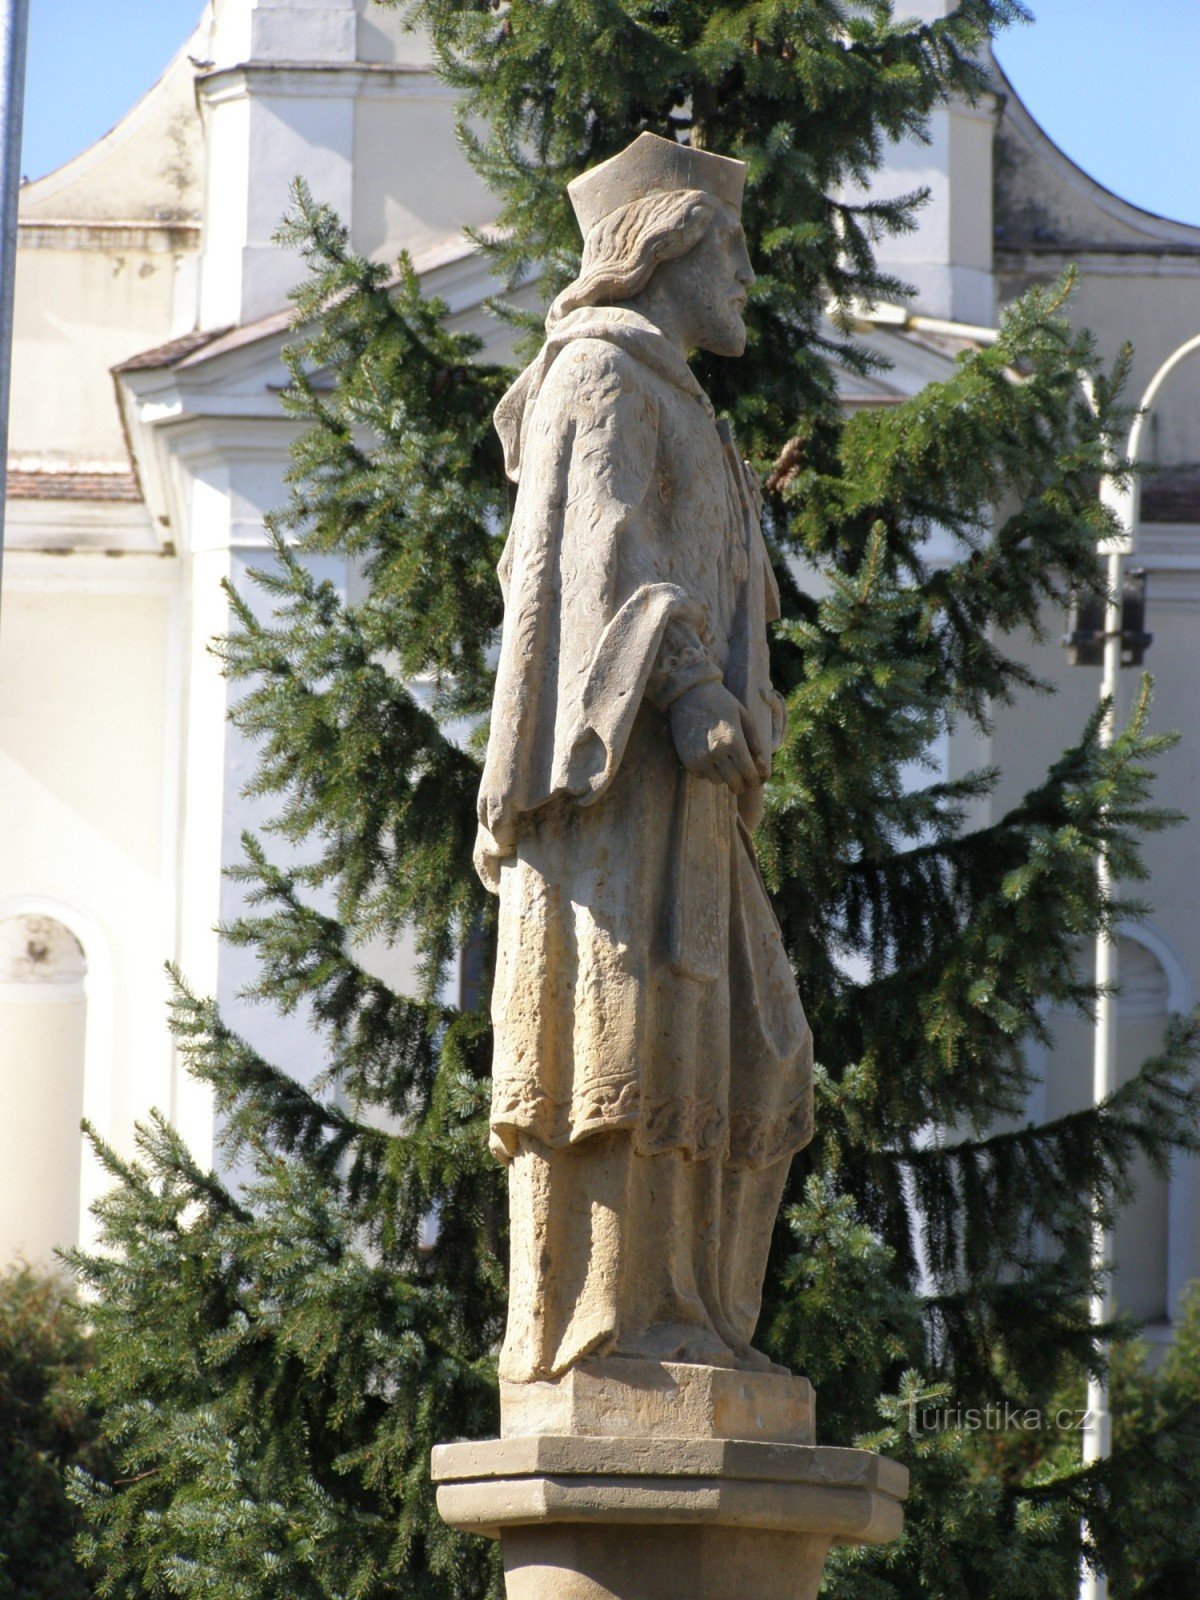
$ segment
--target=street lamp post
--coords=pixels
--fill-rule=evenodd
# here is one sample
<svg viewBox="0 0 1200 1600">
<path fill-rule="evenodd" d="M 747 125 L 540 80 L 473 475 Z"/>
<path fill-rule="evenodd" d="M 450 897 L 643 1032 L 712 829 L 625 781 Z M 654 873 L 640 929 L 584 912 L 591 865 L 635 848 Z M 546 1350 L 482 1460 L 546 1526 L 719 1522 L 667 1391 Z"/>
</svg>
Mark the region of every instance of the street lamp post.
<svg viewBox="0 0 1200 1600">
<path fill-rule="evenodd" d="M 1116 514 L 1121 532 L 1100 547 L 1108 562 L 1103 634 L 1103 663 L 1100 696 L 1105 708 L 1099 734 L 1101 746 L 1108 749 L 1114 740 L 1122 640 L 1123 559 L 1132 552 L 1136 494 L 1105 477 L 1100 498 Z M 1096 936 L 1095 977 L 1099 992 L 1096 1007 L 1093 1056 L 1093 1103 L 1100 1104 L 1115 1087 L 1118 956 L 1115 930 L 1105 925 Z M 1107 1373 L 1090 1376 L 1087 1397 L 1087 1429 L 1083 1435 L 1082 1458 L 1085 1466 L 1111 1455 L 1111 1416 Z M 1111 1285 L 1112 1237 L 1098 1221 L 1093 1232 L 1092 1261 L 1100 1280 L 1090 1302 L 1090 1321 L 1099 1327 L 1110 1319 L 1113 1311 Z M 1108 1600 L 1107 1576 L 1085 1564 L 1081 1585 L 1081 1600 Z M 1107 852 L 1102 849 L 1097 858 L 1097 880 L 1101 898 L 1107 902 L 1113 884 Z"/>
<path fill-rule="evenodd" d="M 1140 450 L 1147 416 L 1165 381 L 1182 361 L 1200 348 L 1199 334 L 1181 344 L 1158 369 L 1143 396 L 1130 431 L 1126 453 L 1129 470 L 1124 484 L 1114 481 L 1115 457 L 1110 450 L 1101 492 L 1102 502 L 1112 511 L 1117 527 L 1112 537 L 1101 544 L 1099 553 L 1107 557 L 1107 591 L 1103 629 L 1103 664 L 1100 697 L 1105 709 L 1099 737 L 1103 747 L 1110 747 L 1115 736 L 1117 695 L 1123 640 L 1124 559 L 1132 554 L 1140 507 Z M 1096 982 L 1100 990 L 1096 1012 L 1093 1059 L 1093 1099 L 1099 1105 L 1116 1087 L 1117 950 L 1115 929 L 1102 928 L 1096 942 Z M 1090 1423 L 1083 1440 L 1084 1465 L 1107 1458 L 1111 1452 L 1112 1428 L 1108 1379 L 1106 1374 L 1089 1379 L 1087 1402 Z M 1093 1238 L 1093 1264 L 1101 1278 L 1089 1310 L 1093 1325 L 1100 1326 L 1111 1319 L 1113 1308 L 1111 1289 L 1112 1241 L 1109 1232 L 1097 1223 Z M 1108 1600 L 1107 1575 L 1085 1566 L 1081 1582 L 1081 1600 Z M 1096 875 L 1102 896 L 1107 900 L 1112 884 L 1107 852 L 1099 852 Z"/>
</svg>

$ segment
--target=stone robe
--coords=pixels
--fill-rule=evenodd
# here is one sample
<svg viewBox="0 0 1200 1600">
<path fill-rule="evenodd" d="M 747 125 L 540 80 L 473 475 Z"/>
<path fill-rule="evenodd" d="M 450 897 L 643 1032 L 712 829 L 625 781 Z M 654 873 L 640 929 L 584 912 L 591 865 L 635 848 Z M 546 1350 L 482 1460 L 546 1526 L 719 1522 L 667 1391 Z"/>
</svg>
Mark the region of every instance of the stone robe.
<svg viewBox="0 0 1200 1600">
<path fill-rule="evenodd" d="M 563 319 L 496 412 L 510 474 L 519 484 L 512 529 L 499 570 L 506 606 L 494 709 L 479 805 L 478 870 L 500 899 L 494 1014 L 493 1150 L 510 1165 L 513 1218 L 510 1323 L 500 1372 L 515 1381 L 556 1374 L 585 1354 L 619 1353 L 762 1364 L 750 1349 L 771 1230 L 790 1156 L 811 1137 L 811 1044 L 796 986 L 758 871 L 748 827 L 761 799 L 688 774 L 676 756 L 667 712 L 690 686 L 720 678 L 748 711 L 764 754 L 782 738 L 782 705 L 769 684 L 766 625 L 779 603 L 758 521 L 756 488 L 685 361 L 651 323 L 625 307 L 584 308 Z"/>
</svg>

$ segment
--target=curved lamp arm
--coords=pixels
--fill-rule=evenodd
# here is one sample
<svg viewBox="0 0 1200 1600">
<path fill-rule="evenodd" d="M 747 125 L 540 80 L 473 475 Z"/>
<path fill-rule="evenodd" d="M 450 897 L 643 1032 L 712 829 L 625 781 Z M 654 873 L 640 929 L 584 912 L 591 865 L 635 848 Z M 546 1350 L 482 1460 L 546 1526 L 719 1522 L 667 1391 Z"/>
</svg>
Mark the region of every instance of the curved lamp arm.
<svg viewBox="0 0 1200 1600">
<path fill-rule="evenodd" d="M 1132 469 L 1138 467 L 1144 429 L 1150 410 L 1166 380 L 1186 358 L 1200 350 L 1200 333 L 1185 341 L 1160 365 L 1144 393 L 1129 433 L 1126 454 Z M 1140 477 L 1136 470 L 1130 473 L 1128 484 L 1120 486 L 1105 478 L 1101 490 L 1102 499 L 1115 513 L 1122 527 L 1121 554 L 1131 554 L 1140 512 L 1141 486 Z M 1110 547 L 1117 541 L 1106 541 L 1101 547 L 1102 553 L 1110 553 Z M 1095 406 L 1089 379 L 1088 385 L 1089 401 Z"/>
</svg>

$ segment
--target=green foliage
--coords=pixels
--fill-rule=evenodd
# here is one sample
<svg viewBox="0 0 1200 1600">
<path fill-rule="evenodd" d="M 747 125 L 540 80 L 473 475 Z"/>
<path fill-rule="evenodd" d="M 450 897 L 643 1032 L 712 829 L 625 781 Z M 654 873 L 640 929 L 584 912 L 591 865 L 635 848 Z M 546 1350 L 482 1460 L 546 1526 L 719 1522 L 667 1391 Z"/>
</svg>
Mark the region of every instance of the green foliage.
<svg viewBox="0 0 1200 1600">
<path fill-rule="evenodd" d="M 74 1466 L 103 1474 L 110 1466 L 98 1437 L 98 1420 L 93 1408 L 80 1398 L 75 1381 L 88 1370 L 93 1353 L 65 1283 L 22 1266 L 0 1276 L 0 1600 L 86 1600 L 91 1591 L 84 1573 L 75 1562 L 72 1547 L 81 1522 L 65 1491 L 64 1474 Z"/>
<path fill-rule="evenodd" d="M 1080 1468 L 1080 1428 L 1088 1418 L 1086 1384 L 1079 1374 L 1046 1404 L 1035 1426 L 992 1431 L 978 1440 L 973 1463 L 1010 1502 L 1045 1523 L 1059 1518 L 1060 1540 L 1065 1548 L 1072 1524 L 1084 1517 L 1088 1525 L 1087 1549 L 1107 1571 L 1111 1592 L 1137 1600 L 1186 1600 L 1195 1590 L 1196 1555 L 1200 1540 L 1200 1285 L 1194 1282 L 1181 1299 L 1172 1345 L 1156 1359 L 1145 1341 L 1125 1329 L 1113 1345 L 1110 1369 L 1111 1409 L 1115 1450 L 1111 1460 Z"/>
<path fill-rule="evenodd" d="M 107 1594 L 481 1598 L 490 1580 L 490 1553 L 446 1530 L 434 1513 L 428 1451 L 442 1438 L 495 1431 L 494 1353 L 503 1321 L 503 1178 L 486 1149 L 489 1043 L 481 1015 L 444 1006 L 437 997 L 447 960 L 482 910 L 483 892 L 469 871 L 477 766 L 451 733 L 488 702 L 487 647 L 499 615 L 494 573 L 505 495 L 490 417 L 502 379 L 477 361 L 478 342 L 448 332 L 405 262 L 396 278 L 350 253 L 344 228 L 299 187 L 290 237 L 300 237 L 314 273 L 296 297 L 306 335 L 291 352 L 287 410 L 307 424 L 295 452 L 293 500 L 272 524 L 274 564 L 259 574 L 266 614 L 231 592 L 236 628 L 223 647 L 230 675 L 251 685 L 235 716 L 261 753 L 253 791 L 281 798 L 271 829 L 284 869 L 254 837 L 245 839 L 246 912 L 226 933 L 260 957 L 255 995 L 287 1012 L 301 1009 L 327 1050 L 328 1071 L 308 1088 L 239 1039 L 213 1007 L 177 985 L 173 1027 L 193 1073 L 213 1086 L 228 1162 L 241 1164 L 244 1189 L 202 1171 L 163 1120 L 142 1130 L 137 1163 L 99 1147 L 116 1186 L 100 1209 L 106 1235 L 121 1252 L 77 1263 L 96 1293 L 96 1332 L 108 1359 L 93 1381 L 126 1482 L 118 1490 L 80 1480 Z M 355 961 L 354 944 L 416 926 L 427 978 L 420 996 L 398 996 Z M 356 561 L 362 597 L 350 602 L 319 567 L 332 551 Z"/>
<path fill-rule="evenodd" d="M 337 921 L 360 939 L 415 928 L 433 994 L 461 935 L 486 898 L 469 869 L 478 766 L 453 738 L 459 719 L 481 716 L 491 704 L 487 652 L 501 615 L 495 574 L 508 498 L 491 414 L 507 383 L 503 374 L 478 362 L 479 340 L 446 331 L 443 304 L 425 300 L 408 261 L 393 275 L 353 255 L 343 226 L 300 187 L 281 241 L 298 245 L 312 272 L 295 296 L 297 321 L 308 331 L 287 355 L 291 381 L 283 409 L 305 427 L 294 452 L 291 501 L 269 527 L 277 563 L 257 580 L 273 611 L 265 621 L 244 596 L 231 592 L 236 628 L 223 649 L 231 677 L 256 683 L 234 714 L 240 728 L 259 745 L 259 767 L 249 792 L 282 797 L 273 833 L 305 850 L 291 881 L 308 891 L 328 888 L 336 898 Z M 303 958 L 297 971 L 288 964 L 315 936 L 305 925 L 296 951 L 283 950 L 263 968 L 266 991 L 291 1003 L 320 979 Z M 365 594 L 350 605 L 313 568 L 331 554 L 354 560 Z M 243 878 L 256 883 L 264 870 L 252 856 Z M 252 943 L 260 929 L 252 923 L 233 937 Z"/>
<path fill-rule="evenodd" d="M 749 162 L 745 224 L 758 265 L 747 359 L 700 371 L 767 479 L 766 520 L 785 600 L 773 664 L 791 714 L 758 842 L 818 1045 L 818 1134 L 796 1165 L 774 1243 L 761 1334 L 773 1354 L 818 1380 L 824 1438 L 875 1437 L 913 1468 L 910 1531 L 896 1547 L 838 1558 L 830 1592 L 882 1600 L 1012 1600 L 1072 1592 L 1082 1510 L 1107 1540 L 1104 1484 L 1059 1461 L 997 1460 L 973 1435 L 906 1427 L 919 1397 L 938 1392 L 961 1406 L 1042 1402 L 1104 1358 L 1087 1316 L 1090 1223 L 1127 1199 L 1135 1160 L 1161 1169 L 1195 1124 L 1197 1023 L 1181 1019 L 1160 1053 L 1103 1105 L 1041 1126 L 1026 1123 L 1028 1047 L 1049 1043 L 1045 1002 L 1089 1006 L 1078 946 L 1138 904 L 1101 898 L 1093 863 L 1102 848 L 1125 884 L 1142 877 L 1141 839 L 1172 819 L 1149 803 L 1150 768 L 1165 740 L 1150 731 L 1148 689 L 1111 749 L 1094 720 L 1020 804 L 998 812 L 993 771 L 943 781 L 927 770 L 930 746 L 955 729 L 986 731 L 995 706 L 1040 693 L 1010 638 L 1053 619 L 1069 588 L 1094 584 L 1102 433 L 1120 422 L 1120 379 L 1064 321 L 1061 291 L 1030 294 L 1009 311 L 1000 341 L 909 402 L 845 422 L 835 406 L 831 357 L 864 362 L 825 316 L 827 302 L 898 291 L 874 271 L 871 239 L 910 224 L 915 201 L 851 204 L 841 186 L 869 176 L 887 136 L 920 131 L 938 101 L 981 87 L 974 48 L 1021 8 L 971 0 L 929 26 L 899 22 L 886 3 L 684 3 L 425 0 L 408 11 L 431 31 L 445 77 L 463 91 L 463 141 L 497 197 L 496 267 L 558 286 L 577 264 L 563 182 L 646 128 L 673 128 Z M 499 1595 L 494 1554 L 437 1521 L 426 1463 L 436 1440 L 495 1430 L 494 1355 L 504 1316 L 503 1178 L 485 1150 L 490 1040 L 483 1008 L 491 911 L 470 867 L 479 749 L 500 600 L 494 574 L 509 503 L 489 416 L 507 380 L 421 291 L 407 262 L 393 276 L 353 254 L 341 224 L 300 189 L 284 235 L 308 257 L 284 407 L 299 427 L 289 504 L 272 523 L 273 553 L 253 595 L 237 593 L 223 660 L 243 694 L 234 717 L 259 754 L 251 791 L 273 809 L 264 837 L 245 839 L 245 911 L 226 932 L 259 961 L 253 996 L 310 1024 L 327 1070 L 303 1086 L 180 984 L 174 1029 L 193 1071 L 212 1086 L 244 1187 L 200 1169 L 162 1121 L 143 1130 L 137 1163 L 101 1150 L 116 1185 L 100 1212 L 110 1253 L 82 1260 L 104 1363 L 91 1382 L 117 1450 L 119 1479 L 78 1479 L 105 1595 L 460 1599 Z M 1109 1470 L 1148 1495 L 1167 1456 L 1149 1400 Z M 419 993 L 398 996 L 363 965 L 364 944 L 412 939 L 423 963 Z M 446 1001 L 452 958 L 461 944 L 482 955 L 483 982 Z M 1082 399 L 1079 372 L 1094 375 L 1099 416 Z"/>
<path fill-rule="evenodd" d="M 1118 1349 L 1112 1376 L 1115 1450 L 1113 1460 L 1096 1471 L 1089 1506 L 1096 1552 L 1110 1576 L 1110 1591 L 1142 1600 L 1181 1600 L 1194 1590 L 1200 1544 L 1200 1282 L 1193 1282 L 1182 1301 L 1173 1342 L 1156 1371 L 1148 1365 L 1149 1350 L 1137 1339 Z"/>
<path fill-rule="evenodd" d="M 887 0 L 755 0 L 733 5 L 710 0 L 572 0 L 568 3 L 480 5 L 474 0 L 391 0 L 410 20 L 430 30 L 444 79 L 460 90 L 459 137 L 498 201 L 497 224 L 489 236 L 499 270 L 510 279 L 535 272 L 549 294 L 574 276 L 579 238 L 565 193 L 566 182 L 646 129 L 668 137 L 685 131 L 694 143 L 747 162 L 746 225 L 759 282 L 753 297 L 750 349 L 735 371 L 704 362 L 701 376 L 719 406 L 736 415 L 742 447 L 771 452 L 805 411 L 831 397 L 828 349 L 847 347 L 819 325 L 825 300 L 897 294 L 902 286 L 877 271 L 871 245 L 882 235 L 910 230 L 921 191 L 889 201 L 844 198 L 842 189 L 870 179 L 888 139 L 908 134 L 923 138 L 929 112 L 953 92 L 976 96 L 986 83 L 975 53 L 988 34 L 1029 14 L 1015 0 L 965 0 L 945 19 L 917 26 Z"/>
<path fill-rule="evenodd" d="M 834 1552 L 823 1592 L 833 1600 L 923 1600 L 930 1595 L 955 1600 L 1002 1596 L 1007 1600 L 1073 1600 L 1079 1588 L 1078 1512 L 1061 1497 L 1032 1501 L 991 1468 L 979 1440 L 988 1438 L 965 1427 L 925 1427 L 921 1420 L 954 1401 L 950 1386 L 930 1384 L 913 1371 L 904 1373 L 895 1395 L 880 1403 L 885 1426 L 860 1441 L 906 1464 L 912 1483 L 904 1538 L 890 1546 Z"/>
</svg>

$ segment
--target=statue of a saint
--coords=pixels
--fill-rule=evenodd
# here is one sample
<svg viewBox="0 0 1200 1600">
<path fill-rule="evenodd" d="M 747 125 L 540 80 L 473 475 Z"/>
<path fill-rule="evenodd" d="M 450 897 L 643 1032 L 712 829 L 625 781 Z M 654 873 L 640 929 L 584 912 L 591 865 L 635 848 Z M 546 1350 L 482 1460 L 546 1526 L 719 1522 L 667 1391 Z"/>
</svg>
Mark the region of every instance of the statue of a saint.
<svg viewBox="0 0 1200 1600">
<path fill-rule="evenodd" d="M 550 307 L 545 345 L 496 411 L 510 477 L 519 484 L 511 533 L 500 566 L 506 613 L 481 799 L 478 870 L 499 899 L 492 1146 L 509 1168 L 512 1252 L 509 1319 L 500 1375 L 515 1383 L 557 1376 L 585 1356 L 622 1356 L 758 1368 L 771 1365 L 752 1347 L 769 1242 L 791 1157 L 811 1136 L 811 1045 L 808 1027 L 751 845 L 771 756 L 783 736 L 783 705 L 769 683 L 766 623 L 778 615 L 778 596 L 759 525 L 757 487 L 687 363 L 692 349 L 738 357 L 745 347 L 742 309 L 754 278 L 740 224 L 743 164 L 647 135 L 569 186 L 585 241 L 580 277 Z"/>
</svg>

